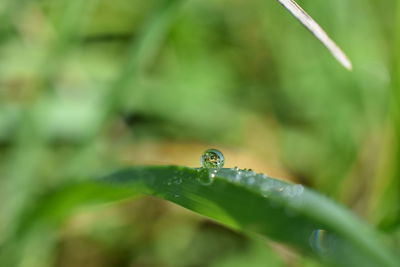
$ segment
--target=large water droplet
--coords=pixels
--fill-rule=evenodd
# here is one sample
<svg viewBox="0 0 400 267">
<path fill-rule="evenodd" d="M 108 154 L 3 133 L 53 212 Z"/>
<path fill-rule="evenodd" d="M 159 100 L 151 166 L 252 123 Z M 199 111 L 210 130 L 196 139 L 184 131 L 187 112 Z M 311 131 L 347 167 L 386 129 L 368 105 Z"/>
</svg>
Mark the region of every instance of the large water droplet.
<svg viewBox="0 0 400 267">
<path fill-rule="evenodd" d="M 202 154 L 201 159 L 201 164 L 203 168 L 214 168 L 219 169 L 223 167 L 224 166 L 224 162 L 225 160 L 223 154 L 219 150 L 215 149 L 208 149 Z"/>
</svg>

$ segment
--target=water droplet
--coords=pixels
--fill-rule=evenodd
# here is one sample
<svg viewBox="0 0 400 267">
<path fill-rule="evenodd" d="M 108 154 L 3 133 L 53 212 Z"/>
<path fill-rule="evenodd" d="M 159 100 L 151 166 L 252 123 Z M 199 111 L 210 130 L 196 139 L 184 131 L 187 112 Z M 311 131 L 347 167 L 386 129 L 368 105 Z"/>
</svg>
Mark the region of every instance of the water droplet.
<svg viewBox="0 0 400 267">
<path fill-rule="evenodd" d="M 255 178 L 253 177 L 249 177 L 248 182 L 249 185 L 251 185 L 255 183 Z"/>
<path fill-rule="evenodd" d="M 179 197 L 179 194 L 175 194 L 174 197 L 177 198 Z"/>
<path fill-rule="evenodd" d="M 313 231 L 312 232 L 309 239 L 309 241 L 310 245 L 314 252 L 315 252 L 321 255 L 327 254 L 334 244 L 334 240 L 333 236 L 330 236 L 328 232 L 325 230 L 321 229 L 317 229 Z"/>
<path fill-rule="evenodd" d="M 212 179 L 216 177 L 218 170 L 216 169 L 212 169 L 209 173 L 209 177 Z"/>
<path fill-rule="evenodd" d="M 234 180 L 235 182 L 239 182 L 241 180 L 242 176 L 242 171 L 239 169 L 236 174 Z"/>
<path fill-rule="evenodd" d="M 268 183 L 263 183 L 261 186 L 261 190 L 264 191 L 269 191 L 270 189 L 270 187 Z"/>
<path fill-rule="evenodd" d="M 301 184 L 297 184 L 293 186 L 293 191 L 295 196 L 297 196 L 301 195 L 304 191 L 304 187 Z"/>
<path fill-rule="evenodd" d="M 236 165 L 233 169 L 235 171 L 239 171 L 239 169 Z"/>
<path fill-rule="evenodd" d="M 303 193 L 304 189 L 304 187 L 303 186 L 299 184 L 294 184 L 296 185 L 290 185 L 285 187 L 283 191 L 284 195 L 288 197 L 295 197 L 299 196 Z"/>
<path fill-rule="evenodd" d="M 202 154 L 201 159 L 201 163 L 203 168 L 214 168 L 218 169 L 223 167 L 224 165 L 224 155 L 219 150 L 215 149 L 208 149 Z"/>
<path fill-rule="evenodd" d="M 180 177 L 176 177 L 175 175 L 174 179 L 173 179 L 175 184 L 181 184 L 182 182 L 182 178 Z"/>
<path fill-rule="evenodd" d="M 272 188 L 270 184 L 271 183 L 265 182 L 261 184 L 261 188 L 262 194 L 264 197 L 269 197 L 271 193 L 271 188 Z"/>
<path fill-rule="evenodd" d="M 214 179 L 215 178 L 217 173 L 217 169 L 211 169 L 201 168 L 200 172 L 199 170 L 199 174 L 197 178 L 197 180 L 201 183 L 199 184 L 206 185 L 210 185 L 213 183 Z"/>
</svg>

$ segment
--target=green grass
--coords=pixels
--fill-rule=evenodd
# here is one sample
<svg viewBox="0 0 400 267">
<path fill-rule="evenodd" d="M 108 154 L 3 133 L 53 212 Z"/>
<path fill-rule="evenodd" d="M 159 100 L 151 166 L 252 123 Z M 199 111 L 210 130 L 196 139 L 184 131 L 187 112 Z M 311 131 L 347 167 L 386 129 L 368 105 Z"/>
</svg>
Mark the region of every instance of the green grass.
<svg viewBox="0 0 400 267">
<path fill-rule="evenodd" d="M 380 266 L 393 264 L 391 253 L 400 254 L 399 186 L 400 182 L 399 57 L 399 4 L 392 0 L 319 1 L 303 0 L 299 2 L 352 59 L 355 70 L 348 72 L 335 62 L 323 46 L 297 22 L 274 0 L 234 1 L 227 0 L 151 1 L 64 0 L 50 1 L 5 0 L 0 3 L 0 201 L 0 265 L 14 267 L 87 266 L 88 260 L 97 267 L 142 265 L 163 266 L 219 266 L 235 262 L 254 262 L 255 266 L 320 266 L 314 261 L 315 249 L 329 247 L 332 239 L 341 244 L 329 255 L 318 255 L 333 264 L 374 264 Z M 142 169 L 135 167 L 143 164 L 196 166 L 198 155 L 208 147 L 217 147 L 229 154 L 226 164 L 275 173 L 277 177 L 303 184 L 304 190 L 298 206 L 287 199 L 284 192 L 274 192 L 272 198 L 264 198 L 260 186 L 232 182 L 232 173 L 223 170 L 210 186 L 198 184 L 192 169 L 180 168 L 182 184 L 144 183 L 159 179 L 168 182 L 175 168 L 169 167 Z M 133 168 L 113 177 L 129 183 L 126 188 L 117 183 L 94 186 L 86 181 L 105 174 L 104 169 L 116 169 L 127 165 Z M 150 198 L 131 202 L 130 196 L 155 194 L 198 213 L 187 213 L 173 205 Z M 271 240 L 294 247 L 298 253 L 279 246 Z M 255 241 L 247 231 L 269 238 Z M 227 227 L 212 223 L 197 214 L 203 214 Z M 89 208 L 84 205 L 94 202 L 110 203 Z M 308 235 L 319 242 L 310 246 Z M 121 203 L 110 204 L 122 198 L 129 198 Z M 246 209 L 240 204 L 254 202 Z M 111 212 L 112 216 L 102 216 L 102 212 Z M 287 186 L 277 180 L 276 186 Z M 335 204 L 318 194 L 328 196 Z M 79 254 L 90 249 L 93 253 Z"/>
<path fill-rule="evenodd" d="M 290 246 L 307 255 L 311 255 L 332 266 L 395 266 L 399 264 L 384 243 L 379 235 L 349 212 L 325 197 L 301 185 L 289 184 L 248 170 L 222 169 L 195 169 L 170 166 L 150 167 L 132 167 L 117 171 L 100 179 L 62 186 L 48 193 L 23 217 L 16 231 L 16 236 L 21 239 L 41 224 L 52 222 L 56 225 L 79 206 L 95 202 L 105 202 L 146 195 L 152 195 L 172 202 L 210 218 L 228 227 L 245 233 L 254 232 L 264 237 Z"/>
</svg>

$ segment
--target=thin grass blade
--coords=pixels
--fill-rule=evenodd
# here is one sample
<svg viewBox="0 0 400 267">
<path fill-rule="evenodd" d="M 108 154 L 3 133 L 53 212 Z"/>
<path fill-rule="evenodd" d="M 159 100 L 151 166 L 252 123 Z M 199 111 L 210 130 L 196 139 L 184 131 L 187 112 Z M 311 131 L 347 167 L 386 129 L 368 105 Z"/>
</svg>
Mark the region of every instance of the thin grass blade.
<svg viewBox="0 0 400 267">
<path fill-rule="evenodd" d="M 332 54 L 347 70 L 352 70 L 352 63 L 346 55 L 342 50 L 328 35 L 316 21 L 303 9 L 293 0 L 278 0 L 286 9 L 310 31 L 314 34 L 314 35 Z"/>
</svg>

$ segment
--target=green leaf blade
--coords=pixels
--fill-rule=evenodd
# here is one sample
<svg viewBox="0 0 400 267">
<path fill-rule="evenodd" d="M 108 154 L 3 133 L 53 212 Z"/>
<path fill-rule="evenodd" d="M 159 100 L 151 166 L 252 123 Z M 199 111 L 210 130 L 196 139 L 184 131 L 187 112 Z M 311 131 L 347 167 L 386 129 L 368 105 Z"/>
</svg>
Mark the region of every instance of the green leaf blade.
<svg viewBox="0 0 400 267">
<path fill-rule="evenodd" d="M 249 171 L 238 170 L 224 168 L 219 170 L 197 169 L 173 166 L 132 167 L 117 171 L 99 179 L 59 188 L 50 196 L 45 197 L 30 214 L 29 220 L 23 219 L 32 223 L 46 217 L 47 223 L 52 215 L 52 207 L 64 206 L 63 212 L 65 216 L 80 204 L 107 202 L 145 195 L 152 195 L 170 201 L 227 226 L 240 231 L 257 233 L 263 237 L 288 245 L 307 255 L 314 255 L 326 264 L 334 266 L 398 266 L 398 262 L 380 239 L 380 235 L 363 223 L 348 211 L 321 195 L 300 185 L 291 184 Z M 24 225 L 25 230 L 30 226 Z M 57 214 L 58 220 L 61 214 Z"/>
<path fill-rule="evenodd" d="M 203 169 L 192 169 L 173 166 L 169 167 L 150 167 L 126 169 L 107 176 L 103 181 L 121 185 L 133 183 L 132 186 L 139 181 L 144 183 L 147 193 L 170 201 L 196 212 L 214 219 L 232 228 L 255 232 L 279 242 L 287 244 L 309 254 L 316 254 L 321 258 L 334 265 L 347 266 L 396 266 L 396 262 L 380 242 L 380 236 L 350 213 L 326 198 L 313 191 L 298 185 L 293 185 L 249 171 L 239 171 L 224 168 L 216 172 L 213 183 L 205 183 L 210 175 L 209 170 Z"/>
</svg>

